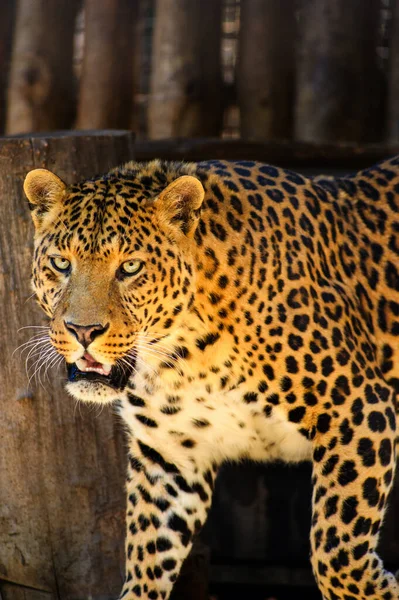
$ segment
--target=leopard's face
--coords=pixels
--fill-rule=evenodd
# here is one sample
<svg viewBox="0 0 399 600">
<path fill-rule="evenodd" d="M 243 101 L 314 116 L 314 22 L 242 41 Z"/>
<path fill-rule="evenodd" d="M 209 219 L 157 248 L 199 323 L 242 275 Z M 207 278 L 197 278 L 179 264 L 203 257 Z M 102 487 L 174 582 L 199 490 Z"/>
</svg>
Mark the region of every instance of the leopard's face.
<svg viewBox="0 0 399 600">
<path fill-rule="evenodd" d="M 182 321 L 189 311 L 194 298 L 195 280 L 191 238 L 195 223 L 188 206 L 192 200 L 197 209 L 202 200 L 203 189 L 198 180 L 188 176 L 175 181 L 155 197 L 138 193 L 137 186 L 133 189 L 121 189 L 108 181 L 99 180 L 67 188 L 61 181 L 48 171 L 38 170 L 28 174 L 25 190 L 33 207 L 33 216 L 36 228 L 32 283 L 40 305 L 50 318 L 50 340 L 56 351 L 65 358 L 68 368 L 68 390 L 75 398 L 87 401 L 106 402 L 117 400 L 127 383 L 149 358 L 163 355 L 158 346 L 177 334 Z M 182 214 L 182 202 L 186 213 Z"/>
</svg>

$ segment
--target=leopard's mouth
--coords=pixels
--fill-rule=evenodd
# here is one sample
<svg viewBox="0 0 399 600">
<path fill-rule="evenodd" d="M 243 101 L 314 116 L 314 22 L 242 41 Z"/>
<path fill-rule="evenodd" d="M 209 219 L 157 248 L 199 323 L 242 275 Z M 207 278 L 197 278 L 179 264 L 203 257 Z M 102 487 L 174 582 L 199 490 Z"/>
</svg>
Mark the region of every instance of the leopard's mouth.
<svg viewBox="0 0 399 600">
<path fill-rule="evenodd" d="M 130 360 L 128 364 L 124 363 L 122 368 L 119 364 L 112 365 L 98 362 L 87 352 L 73 364 L 67 364 L 68 382 L 73 383 L 84 381 L 90 383 L 102 384 L 117 390 L 123 390 L 126 386 L 129 379 L 133 371 L 135 361 Z"/>
</svg>

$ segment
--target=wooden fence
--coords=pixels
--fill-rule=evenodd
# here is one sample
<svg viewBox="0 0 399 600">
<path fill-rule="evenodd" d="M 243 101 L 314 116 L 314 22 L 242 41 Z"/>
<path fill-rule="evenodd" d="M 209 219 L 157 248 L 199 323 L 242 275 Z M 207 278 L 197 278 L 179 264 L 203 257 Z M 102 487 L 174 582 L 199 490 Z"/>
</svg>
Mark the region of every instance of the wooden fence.
<svg viewBox="0 0 399 600">
<path fill-rule="evenodd" d="M 2 0 L 0 11 L 0 133 L 15 133 L 74 128 L 82 129 L 125 128 L 135 130 L 139 136 L 148 138 L 233 136 L 260 141 L 290 140 L 320 143 L 351 142 L 364 144 L 371 142 L 391 143 L 399 141 L 399 3 L 395 0 Z"/>
</svg>

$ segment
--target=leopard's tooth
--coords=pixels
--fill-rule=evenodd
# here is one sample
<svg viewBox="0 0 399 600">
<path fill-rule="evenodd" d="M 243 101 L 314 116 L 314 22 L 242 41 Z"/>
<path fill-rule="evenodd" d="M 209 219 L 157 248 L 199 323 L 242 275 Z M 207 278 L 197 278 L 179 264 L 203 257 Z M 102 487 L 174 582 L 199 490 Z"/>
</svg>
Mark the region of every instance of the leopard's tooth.
<svg viewBox="0 0 399 600">
<path fill-rule="evenodd" d="M 86 371 L 87 367 L 87 361 L 83 358 L 81 358 L 76 361 L 76 365 L 79 370 L 83 372 Z"/>
<path fill-rule="evenodd" d="M 88 361 L 86 358 L 81 358 L 76 361 L 76 365 L 78 369 L 82 372 L 95 372 L 102 375 L 107 376 L 111 373 L 112 365 L 108 364 L 97 363 L 97 366 L 95 366 Z"/>
<path fill-rule="evenodd" d="M 110 374 L 112 367 L 112 365 L 108 364 L 102 364 L 102 369 L 104 373 L 104 375 L 108 376 Z"/>
</svg>

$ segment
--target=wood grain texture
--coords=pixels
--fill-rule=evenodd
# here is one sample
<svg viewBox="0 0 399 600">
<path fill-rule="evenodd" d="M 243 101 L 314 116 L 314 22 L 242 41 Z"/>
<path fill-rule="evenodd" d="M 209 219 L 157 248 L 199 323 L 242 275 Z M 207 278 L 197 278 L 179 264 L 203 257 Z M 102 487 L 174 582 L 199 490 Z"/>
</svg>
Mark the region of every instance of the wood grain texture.
<svg viewBox="0 0 399 600">
<path fill-rule="evenodd" d="M 113 415 L 110 409 L 99 410 L 75 404 L 63 391 L 63 372 L 41 376 L 42 382 L 28 387 L 24 361 L 14 350 L 37 330 L 25 329 L 18 333 L 18 328 L 46 324 L 32 297 L 29 283 L 33 232 L 28 208 L 21 189 L 24 177 L 31 168 L 48 167 L 70 183 L 93 175 L 132 158 L 132 136 L 127 132 L 105 133 L 98 132 L 91 135 L 56 135 L 52 137 L 27 137 L 0 140 L 0 292 L 1 386 L 2 394 L 0 412 L 2 431 L 0 446 L 0 579 L 52 594 L 63 600 L 75 600 L 89 597 L 100 600 L 116 597 L 123 578 L 123 546 L 125 514 L 124 481 L 125 457 L 122 425 Z M 37 600 L 34 596 L 20 596 L 25 600 Z"/>
<path fill-rule="evenodd" d="M 292 138 L 295 65 L 294 55 L 295 43 L 295 13 L 291 0 L 247 0 L 241 3 L 241 17 L 239 43 L 237 77 L 238 95 L 240 111 L 240 126 L 241 138 L 254 140 L 275 140 Z"/>
<path fill-rule="evenodd" d="M 381 2 L 377 0 L 301 0 L 298 25 L 299 35 L 297 54 L 295 124 L 295 139 L 320 143 L 340 141 L 375 142 L 382 140 L 382 123 L 385 112 L 385 84 L 382 70 L 377 54 Z"/>
<path fill-rule="evenodd" d="M 52 3 L 45 0 L 18 0 L 9 82 L 6 133 L 12 134 L 30 131 L 44 131 L 71 127 L 73 121 L 75 108 L 75 89 L 73 71 L 73 40 L 75 20 L 80 0 L 58 0 Z"/>
<path fill-rule="evenodd" d="M 135 144 L 135 154 L 136 160 L 144 161 L 159 158 L 166 160 L 199 161 L 213 159 L 230 160 L 256 160 L 287 168 L 322 172 L 326 173 L 332 169 L 338 169 L 345 173 L 349 173 L 370 166 L 379 161 L 399 153 L 399 145 L 370 144 L 366 145 L 350 144 L 346 143 L 338 144 L 326 144 L 271 142 L 263 143 L 258 141 L 236 140 L 222 140 L 215 138 L 206 138 L 188 139 L 179 137 L 165 140 L 139 141 Z"/>
<path fill-rule="evenodd" d="M 15 4 L 14 0 L 2 0 L 0 12 L 1 16 L 0 21 L 0 132 L 4 131 L 6 116 L 6 107 L 8 78 L 10 65 L 12 38 L 14 29 L 15 11 Z"/>
<path fill-rule="evenodd" d="M 222 123 L 222 82 L 220 50 L 222 5 L 221 0 L 158 0 L 156 4 L 151 81 L 151 92 L 149 102 L 149 120 L 148 125 L 150 137 L 159 139 L 178 135 L 185 136 L 202 136 L 219 135 Z"/>
<path fill-rule="evenodd" d="M 386 135 L 388 140 L 392 143 L 398 143 L 399 139 L 399 3 L 393 2 L 391 6 L 392 13 L 390 42 L 389 51 L 389 70 L 388 103 L 387 126 Z"/>
<path fill-rule="evenodd" d="M 0 580 L 0 600 L 56 600 L 55 596 L 49 592 L 45 592 L 31 588 L 8 583 Z"/>
<path fill-rule="evenodd" d="M 130 125 L 133 99 L 134 25 L 137 12 L 137 0 L 86 0 L 84 5 L 85 13 L 85 41 L 78 107 L 77 125 L 78 129 L 105 128 L 126 128 Z"/>
</svg>

